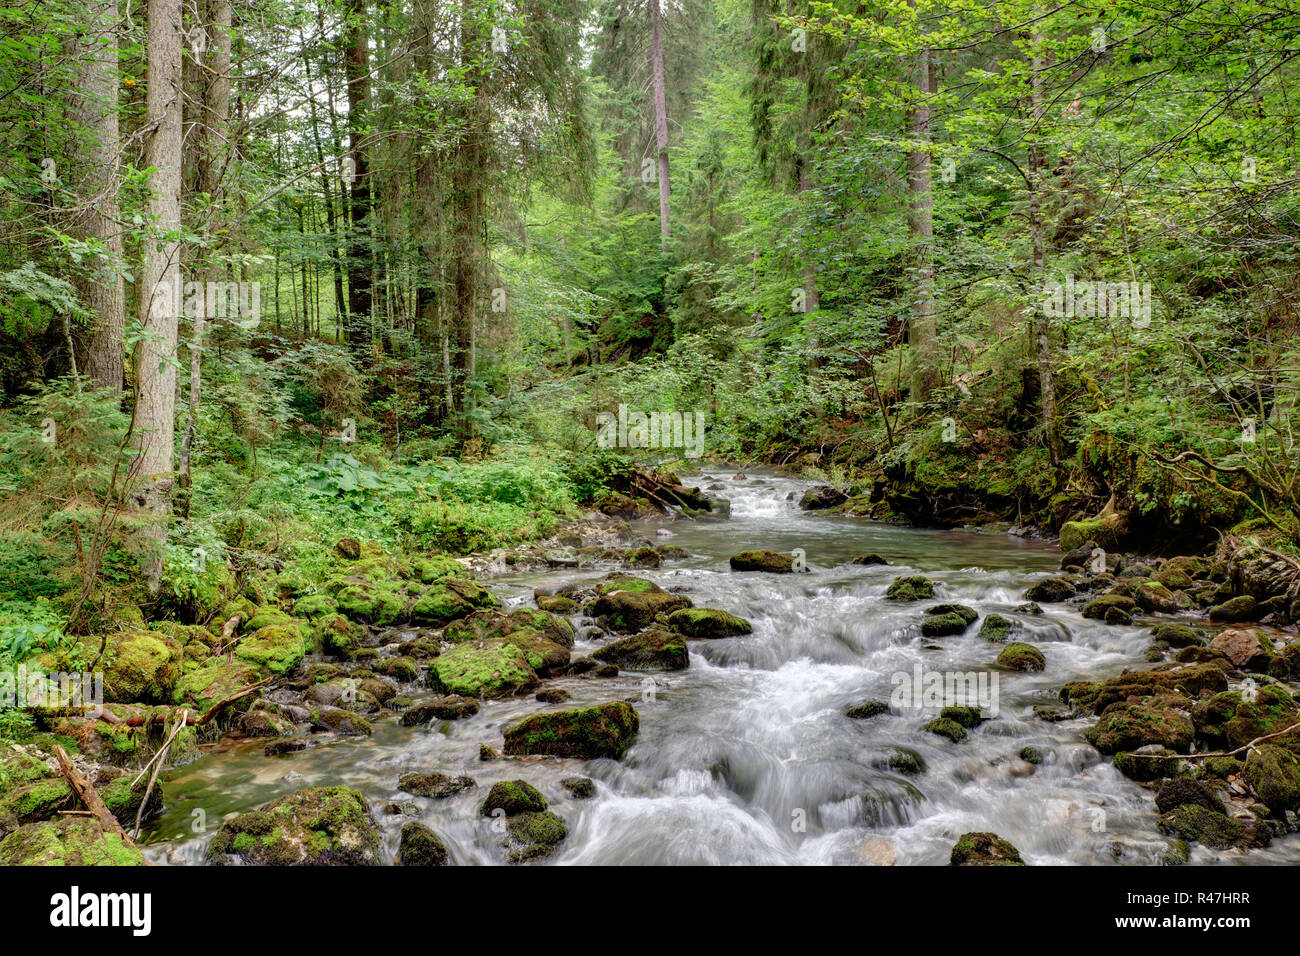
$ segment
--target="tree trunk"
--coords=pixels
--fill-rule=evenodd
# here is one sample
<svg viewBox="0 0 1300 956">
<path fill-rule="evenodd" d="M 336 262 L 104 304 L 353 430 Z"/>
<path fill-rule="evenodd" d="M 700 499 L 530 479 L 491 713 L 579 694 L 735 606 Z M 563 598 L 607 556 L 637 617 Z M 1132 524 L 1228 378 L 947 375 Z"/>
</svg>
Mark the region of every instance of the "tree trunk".
<svg viewBox="0 0 1300 956">
<path fill-rule="evenodd" d="M 652 74 L 657 148 L 657 170 L 659 197 L 661 244 L 665 246 L 671 234 L 670 225 L 670 189 L 668 143 L 668 128 L 666 104 L 660 0 L 649 0 L 649 9 L 652 31 L 650 54 L 650 65 Z"/>
<path fill-rule="evenodd" d="M 182 17 L 180 0 L 147 0 L 147 69 L 144 166 L 151 169 L 144 212 L 154 234 L 145 240 L 139 279 L 139 317 L 144 335 L 137 348 L 135 365 L 137 378 L 134 419 L 137 453 L 130 470 L 133 504 L 140 520 L 142 576 L 148 593 L 156 595 L 160 587 L 173 478 L 177 338 L 180 303 L 179 236 L 181 228 L 182 116 Z"/>
<path fill-rule="evenodd" d="M 1041 124 L 1045 114 L 1042 89 L 1042 76 L 1047 64 L 1042 52 L 1044 37 L 1036 31 L 1033 37 L 1034 51 L 1031 63 L 1030 84 L 1031 129 L 1028 149 L 1029 185 L 1029 217 L 1033 251 L 1034 331 L 1040 380 L 1042 425 L 1051 464 L 1054 470 L 1061 462 L 1062 452 L 1056 425 L 1056 404 L 1049 318 L 1042 299 L 1045 265 L 1045 246 L 1042 207 L 1042 192 L 1046 168 L 1046 158 L 1041 139 Z"/>
<path fill-rule="evenodd" d="M 348 0 L 347 88 L 349 109 L 349 152 L 354 164 L 354 179 L 350 190 L 351 240 L 349 255 L 349 320 L 348 339 L 358 350 L 369 346 L 372 301 L 371 254 L 368 233 L 372 202 L 370 177 L 366 152 L 362 144 L 364 133 L 364 118 L 370 95 L 367 36 L 365 28 L 366 0 Z"/>
<path fill-rule="evenodd" d="M 909 197 L 909 232 L 912 248 L 913 301 L 909 323 L 909 337 L 914 365 L 911 385 L 912 399 L 921 403 L 928 399 L 938 382 L 935 315 L 935 278 L 933 260 L 933 223 L 932 158 L 928 146 L 932 137 L 929 97 L 931 90 L 931 52 L 923 48 L 917 55 L 914 88 L 917 99 L 910 115 L 909 125 L 910 139 L 920 147 L 909 152 L 907 158 Z"/>
<path fill-rule="evenodd" d="M 119 216 L 116 172 L 119 131 L 117 82 L 118 52 L 116 0 L 89 0 L 86 9 L 88 27 L 76 53 L 80 62 L 77 90 L 72 106 L 73 122 L 83 132 L 81 152 L 73 172 L 79 182 L 82 207 L 69 230 L 80 239 L 101 243 L 112 262 L 110 276 L 91 276 L 79 272 L 72 278 L 80 298 L 95 316 L 94 326 L 76 333 L 74 356 L 79 373 L 96 386 L 122 393 L 124 372 L 123 349 L 125 322 L 125 294 L 121 272 L 122 238 L 117 223 Z"/>
<path fill-rule="evenodd" d="M 210 241 L 204 253 L 211 258 L 216 251 L 211 241 L 218 231 L 224 191 L 222 184 L 229 157 L 229 138 L 231 43 L 232 12 L 230 0 L 208 0 L 199 7 L 204 20 L 201 26 L 207 35 L 207 42 L 199 65 L 202 82 L 202 97 L 200 105 L 200 145 L 198 151 L 197 187 L 208 199 L 206 220 L 202 224 L 203 233 Z M 177 510 L 184 519 L 189 517 L 192 459 L 197 430 L 198 411 L 201 399 L 201 366 L 206 314 L 202 308 L 193 319 L 189 361 L 189 405 L 186 424 L 179 455 Z M 202 271 L 209 281 L 220 281 L 222 270 L 210 262 Z"/>
</svg>

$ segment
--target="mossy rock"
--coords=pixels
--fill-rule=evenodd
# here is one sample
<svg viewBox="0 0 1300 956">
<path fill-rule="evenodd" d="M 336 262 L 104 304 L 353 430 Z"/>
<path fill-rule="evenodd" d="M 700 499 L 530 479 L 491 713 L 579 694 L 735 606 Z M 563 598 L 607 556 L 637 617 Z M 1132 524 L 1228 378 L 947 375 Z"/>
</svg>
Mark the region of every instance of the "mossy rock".
<svg viewBox="0 0 1300 956">
<path fill-rule="evenodd" d="M 1201 646 L 1205 643 L 1203 634 L 1194 628 L 1184 625 L 1169 623 L 1164 623 L 1154 628 L 1151 635 L 1153 640 L 1164 643 L 1173 648 L 1182 648 L 1192 646 Z"/>
<path fill-rule="evenodd" d="M 885 595 L 887 599 L 908 602 L 933 598 L 935 594 L 933 581 L 921 575 L 907 575 L 896 578 L 889 586 Z"/>
<path fill-rule="evenodd" d="M 939 715 L 941 719 L 951 720 L 967 729 L 973 729 L 981 724 L 985 719 L 978 707 L 963 705 L 950 705 L 942 708 Z"/>
<path fill-rule="evenodd" d="M 72 798 L 71 789 L 62 778 L 48 778 L 13 788 L 0 799 L 0 832 L 14 828 L 19 825 L 50 819 L 60 810 L 70 806 Z"/>
<path fill-rule="evenodd" d="M 1179 760 L 1178 755 L 1166 748 L 1148 748 L 1141 753 L 1122 751 L 1113 756 L 1112 763 L 1122 775 L 1137 782 L 1149 782 L 1172 776 L 1178 772 Z"/>
<path fill-rule="evenodd" d="M 1197 698 L 1204 692 L 1219 692 L 1227 689 L 1227 680 L 1224 670 L 1212 663 L 1202 663 L 1182 666 L 1127 673 L 1100 681 L 1078 681 L 1065 684 L 1060 691 L 1061 700 L 1098 715 L 1113 703 L 1126 701 L 1131 697 L 1144 697 L 1163 691 L 1180 691 L 1192 698 Z"/>
<path fill-rule="evenodd" d="M 379 670 L 385 675 L 403 683 L 413 682 L 420 677 L 420 667 L 413 658 L 404 656 L 399 656 L 383 660 Z"/>
<path fill-rule="evenodd" d="M 293 612 L 295 617 L 308 620 L 313 622 L 338 613 L 338 603 L 332 598 L 323 594 L 314 594 L 300 598 L 294 605 Z"/>
<path fill-rule="evenodd" d="M 1156 795 L 1155 802 L 1159 813 L 1168 813 L 1180 806 L 1190 804 L 1197 805 L 1221 814 L 1227 815 L 1226 807 L 1211 787 L 1201 781 L 1185 777 L 1180 777 L 1164 781 Z"/>
<path fill-rule="evenodd" d="M 683 608 L 673 611 L 667 618 L 669 627 L 689 638 L 715 639 L 753 634 L 752 624 L 747 620 L 722 610 L 710 608 Z"/>
<path fill-rule="evenodd" d="M 281 866 L 296 865 L 380 865 L 381 834 L 364 798 L 358 791 L 344 786 L 301 789 L 276 800 L 263 809 L 241 814 L 223 824 L 209 845 L 206 859 L 211 864 L 227 864 L 232 856 L 244 864 Z"/>
<path fill-rule="evenodd" d="M 504 728 L 506 754 L 535 754 L 592 759 L 598 757 L 621 758 L 639 731 L 639 716 L 632 706 L 622 701 L 612 701 L 598 706 L 530 715 Z"/>
<path fill-rule="evenodd" d="M 1076 521 L 1064 522 L 1059 531 L 1059 546 L 1063 552 L 1076 551 L 1087 542 L 1092 542 L 1108 551 L 1119 551 L 1124 522 L 1121 515 L 1112 514 Z"/>
<path fill-rule="evenodd" d="M 908 748 L 894 747 L 884 756 L 883 763 L 884 769 L 910 776 L 922 774 L 926 768 L 924 762 L 918 753 Z"/>
<path fill-rule="evenodd" d="M 539 609 L 556 614 L 570 614 L 576 612 L 579 607 L 578 602 L 566 595 L 540 595 L 536 600 Z"/>
<path fill-rule="evenodd" d="M 429 585 L 421 595 L 412 605 L 409 612 L 409 619 L 413 624 L 439 627 L 479 610 L 497 607 L 500 603 L 490 591 L 475 582 L 463 579 L 447 578 Z"/>
<path fill-rule="evenodd" d="M 575 799 L 588 799 L 596 795 L 596 787 L 594 781 L 586 777 L 577 776 L 561 779 L 561 785 Z"/>
<path fill-rule="evenodd" d="M 487 817 L 498 816 L 503 814 L 508 817 L 524 813 L 545 811 L 549 805 L 546 799 L 535 787 L 523 780 L 517 779 L 508 781 L 499 781 L 492 786 L 480 809 L 480 815 Z"/>
<path fill-rule="evenodd" d="M 620 591 L 641 594 L 666 594 L 665 590 L 649 580 L 621 574 L 614 574 L 597 584 L 596 591 L 598 596 Z"/>
<path fill-rule="evenodd" d="M 412 577 L 424 584 L 429 584 L 447 578 L 464 578 L 466 571 L 465 565 L 449 555 L 436 554 L 413 558 L 410 563 Z"/>
<path fill-rule="evenodd" d="M 310 722 L 314 730 L 330 732 L 342 737 L 369 736 L 374 732 L 369 721 L 359 714 L 351 710 L 339 707 L 322 706 L 311 709 Z"/>
<path fill-rule="evenodd" d="M 58 818 L 22 826 L 0 840 L 0 866 L 140 866 L 145 863 L 140 849 L 129 845 L 117 834 L 105 832 L 94 818 L 76 816 Z"/>
<path fill-rule="evenodd" d="M 1036 582 L 1025 591 L 1024 598 L 1029 601 L 1049 603 L 1058 603 L 1064 601 L 1076 593 L 1077 589 L 1073 579 L 1067 577 L 1059 576 L 1044 579 Z"/>
<path fill-rule="evenodd" d="M 552 642 L 570 649 L 574 646 L 575 632 L 572 624 L 567 619 L 540 609 L 520 608 L 510 612 L 509 618 L 520 627 L 536 631 Z"/>
<path fill-rule="evenodd" d="M 963 633 L 978 617 L 978 613 L 973 609 L 963 605 L 953 604 L 943 604 L 933 606 L 927 609 L 921 623 L 922 636 L 933 637 L 953 636 Z"/>
<path fill-rule="evenodd" d="M 1132 595 L 1139 607 L 1148 612 L 1158 612 L 1167 613 L 1177 610 L 1178 604 L 1174 594 L 1167 588 L 1158 582 L 1150 580 L 1143 580 L 1134 584 L 1132 588 Z"/>
<path fill-rule="evenodd" d="M 1211 608 L 1208 613 L 1210 621 L 1217 623 L 1236 623 L 1254 621 L 1259 617 L 1259 603 L 1252 595 L 1241 595 L 1230 599 Z"/>
<path fill-rule="evenodd" d="M 1300 764 L 1292 753 L 1282 747 L 1264 743 L 1251 750 L 1247 757 L 1244 774 L 1246 781 L 1261 801 L 1275 814 L 1281 815 L 1288 810 L 1300 810 Z"/>
<path fill-rule="evenodd" d="M 608 630 L 631 633 L 645 629 L 660 615 L 667 616 L 678 610 L 691 607 L 691 601 L 683 596 L 661 591 L 630 591 L 621 589 L 605 591 L 598 596 L 592 608 L 592 614 L 600 625 Z"/>
<path fill-rule="evenodd" d="M 732 555 L 729 560 L 730 570 L 743 572 L 793 573 L 793 558 L 789 555 L 767 550 L 745 550 Z"/>
<path fill-rule="evenodd" d="M 15 788 L 56 776 L 56 771 L 45 761 L 27 753 L 10 749 L 6 746 L 0 749 L 0 796 Z"/>
<path fill-rule="evenodd" d="M 1279 680 L 1290 681 L 1300 680 L 1300 641 L 1292 641 L 1273 657 L 1269 661 L 1266 672 L 1272 677 Z"/>
<path fill-rule="evenodd" d="M 429 772 L 407 772 L 400 775 L 398 781 L 398 789 L 416 796 L 443 799 L 474 788 L 477 784 L 471 777 L 464 775 L 453 776 L 435 771 Z"/>
<path fill-rule="evenodd" d="M 955 743 L 965 740 L 966 730 L 960 723 L 950 718 L 940 717 L 927 722 L 924 729 L 928 732 L 945 737 Z"/>
<path fill-rule="evenodd" d="M 441 693 L 472 697 L 501 697 L 534 689 L 539 682 L 537 674 L 532 667 L 524 650 L 504 639 L 476 641 L 457 645 L 430 661 L 427 676 L 428 686 Z"/>
<path fill-rule="evenodd" d="M 987 614 L 980 626 L 979 636 L 991 642 L 1002 643 L 1019 627 L 1015 621 L 995 613 Z"/>
<path fill-rule="evenodd" d="M 998 655 L 996 663 L 1000 666 L 1019 671 L 1041 671 L 1045 669 L 1046 663 L 1043 653 L 1037 648 L 1030 644 L 1019 642 L 1014 642 L 1007 645 Z"/>
<path fill-rule="evenodd" d="M 1109 593 L 1099 596 L 1086 604 L 1082 612 L 1083 616 L 1087 618 L 1105 620 L 1109 623 L 1108 614 L 1113 608 L 1129 618 L 1137 610 L 1137 604 L 1132 598 L 1122 594 Z"/>
<path fill-rule="evenodd" d="M 602 662 L 617 664 L 621 669 L 644 671 L 686 669 L 689 665 L 689 655 L 685 638 L 679 633 L 655 629 L 651 629 L 636 635 L 617 640 L 592 652 L 591 657 Z"/>
<path fill-rule="evenodd" d="M 360 623 L 383 627 L 395 625 L 406 619 L 408 608 L 413 601 L 404 582 L 384 581 L 377 583 L 364 578 L 349 578 L 342 581 L 332 581 L 327 584 L 327 590 L 331 590 L 338 605 L 339 612 L 350 619 Z"/>
<path fill-rule="evenodd" d="M 234 657 L 255 665 L 276 676 L 286 675 L 302 661 L 309 649 L 307 641 L 296 621 L 266 625 L 240 639 L 234 650 Z"/>
<path fill-rule="evenodd" d="M 1025 865 L 1018 850 L 1008 841 L 993 833 L 985 832 L 970 832 L 961 835 L 950 852 L 950 866 L 1016 866 Z"/>
<path fill-rule="evenodd" d="M 1162 832 L 1180 837 L 1188 842 L 1197 842 L 1214 849 L 1247 848 L 1253 844 L 1242 823 L 1223 814 L 1199 805 L 1189 803 L 1180 806 L 1159 818 L 1158 825 Z"/>
<path fill-rule="evenodd" d="M 1259 737 L 1282 730 L 1289 725 L 1300 722 L 1300 710 L 1291 696 L 1282 688 L 1275 685 L 1266 685 L 1253 693 L 1254 700 L 1246 700 L 1242 691 L 1224 691 L 1197 703 L 1192 710 L 1192 720 L 1198 736 L 1213 745 L 1225 745 L 1232 749 L 1244 746 Z"/>
<path fill-rule="evenodd" d="M 204 713 L 216 702 L 248 688 L 260 680 L 258 670 L 250 664 L 239 660 L 229 662 L 224 657 L 211 660 L 186 671 L 177 683 L 174 691 L 173 703 L 193 705 L 199 713 Z M 251 707 L 252 697 L 248 697 L 232 705 L 237 709 Z"/>
<path fill-rule="evenodd" d="M 98 788 L 99 795 L 114 817 L 127 829 L 133 827 L 148 787 L 148 776 L 143 777 L 132 787 L 136 775 L 128 772 L 117 776 L 107 784 Z M 140 818 L 143 823 L 160 817 L 164 807 L 164 783 L 157 779 L 149 793 L 149 799 Z"/>
<path fill-rule="evenodd" d="M 879 700 L 866 700 L 848 707 L 844 712 L 845 716 L 854 719 L 868 719 L 889 712 L 889 706 L 887 702 Z"/>
<path fill-rule="evenodd" d="M 105 700 L 112 702 L 167 703 L 171 701 L 178 681 L 181 677 L 185 651 L 179 641 L 156 632 L 146 631 L 124 631 L 111 634 L 106 645 L 104 675 Z"/>
<path fill-rule="evenodd" d="M 849 563 L 854 565 L 865 566 L 890 565 L 889 561 L 880 555 L 875 553 L 866 553 L 853 558 Z"/>
<path fill-rule="evenodd" d="M 651 547 L 638 547 L 626 549 L 622 554 L 622 560 L 628 564 L 636 567 L 659 568 L 663 559 L 659 552 Z"/>
<path fill-rule="evenodd" d="M 400 834 L 397 864 L 404 867 L 421 866 L 450 866 L 450 857 L 445 844 L 435 832 L 423 823 L 411 821 L 403 824 Z"/>
<path fill-rule="evenodd" d="M 284 625 L 295 623 L 295 619 L 289 614 L 276 606 L 263 606 L 257 608 L 255 612 L 240 624 L 240 631 L 247 633 L 252 633 L 262 628 L 274 625 Z"/>
<path fill-rule="evenodd" d="M 1179 753 L 1186 753 L 1193 739 L 1194 729 L 1190 718 L 1183 711 L 1146 704 L 1117 703 L 1107 708 L 1096 724 L 1084 731 L 1085 739 L 1104 754 L 1113 755 L 1124 750 L 1133 750 L 1146 745 L 1156 744 Z"/>
<path fill-rule="evenodd" d="M 517 864 L 536 860 L 551 854 L 557 845 L 567 837 L 569 831 L 563 820 L 551 811 L 522 813 L 510 819 L 507 828 L 507 838 L 503 843 L 509 850 L 507 858 L 510 863 Z"/>
<path fill-rule="evenodd" d="M 421 726 L 433 720 L 454 720 L 467 718 L 479 713 L 479 703 L 472 698 L 454 695 L 445 695 L 414 705 L 403 712 L 400 722 L 402 726 Z"/>
</svg>

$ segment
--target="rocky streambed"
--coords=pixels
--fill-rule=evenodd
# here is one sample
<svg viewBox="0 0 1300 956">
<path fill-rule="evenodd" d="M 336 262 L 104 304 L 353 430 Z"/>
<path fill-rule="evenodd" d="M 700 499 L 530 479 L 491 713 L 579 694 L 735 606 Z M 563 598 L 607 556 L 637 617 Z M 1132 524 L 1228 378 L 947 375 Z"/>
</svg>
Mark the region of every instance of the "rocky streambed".
<svg viewBox="0 0 1300 956">
<path fill-rule="evenodd" d="M 731 504 L 694 519 L 645 513 L 633 500 L 613 502 L 618 514 L 544 544 L 465 561 L 391 556 L 361 542 L 340 542 L 336 573 L 323 581 L 283 582 L 281 594 L 231 604 L 212 625 L 128 636 L 110 662 L 110 718 L 89 722 L 48 714 L 47 736 L 78 742 L 79 761 L 123 820 L 142 819 L 142 855 L 154 863 L 364 864 L 621 863 L 1046 864 L 1296 862 L 1295 810 L 1300 806 L 1300 715 L 1292 696 L 1300 662 L 1293 640 L 1290 559 L 1260 551 L 1153 561 L 1105 552 L 1078 527 L 1067 551 L 1004 531 L 922 531 L 825 513 L 835 497 L 782 475 L 708 472 L 701 490 Z M 71 798 L 39 741 L 0 757 L 0 862 L 55 858 L 127 863 L 136 858 L 81 817 L 58 817 Z M 220 705 L 217 719 L 176 733 L 162 778 L 144 808 L 140 768 L 175 726 L 180 706 L 200 715 Z"/>
</svg>

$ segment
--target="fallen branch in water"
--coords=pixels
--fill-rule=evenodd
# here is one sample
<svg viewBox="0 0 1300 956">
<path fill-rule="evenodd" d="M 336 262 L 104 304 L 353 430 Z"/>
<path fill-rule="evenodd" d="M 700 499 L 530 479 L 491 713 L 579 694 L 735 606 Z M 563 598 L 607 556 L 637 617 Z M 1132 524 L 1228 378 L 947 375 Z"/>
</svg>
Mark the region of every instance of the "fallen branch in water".
<svg viewBox="0 0 1300 956">
<path fill-rule="evenodd" d="M 204 725 L 211 721 L 220 709 L 250 694 L 271 682 L 275 678 L 268 678 L 218 701 L 206 712 L 194 722 L 196 726 Z"/>
<path fill-rule="evenodd" d="M 150 761 L 153 766 L 149 781 L 138 808 L 133 828 L 133 832 L 138 836 L 140 834 L 142 818 L 166 755 L 173 741 L 181 729 L 187 725 L 188 710 L 183 710 L 180 718 L 176 723 L 163 745 Z M 144 769 L 132 784 L 132 790 L 143 775 Z"/>
<path fill-rule="evenodd" d="M 1178 759 L 1185 760 L 1204 759 L 1212 757 L 1234 756 L 1244 751 L 1249 750 L 1261 742 L 1284 735 L 1294 730 L 1300 729 L 1300 721 L 1282 730 L 1261 736 L 1234 750 L 1226 752 L 1215 752 L 1187 755 L 1177 755 L 1173 757 L 1163 754 L 1147 754 L 1129 753 L 1128 758 L 1145 759 Z"/>
</svg>

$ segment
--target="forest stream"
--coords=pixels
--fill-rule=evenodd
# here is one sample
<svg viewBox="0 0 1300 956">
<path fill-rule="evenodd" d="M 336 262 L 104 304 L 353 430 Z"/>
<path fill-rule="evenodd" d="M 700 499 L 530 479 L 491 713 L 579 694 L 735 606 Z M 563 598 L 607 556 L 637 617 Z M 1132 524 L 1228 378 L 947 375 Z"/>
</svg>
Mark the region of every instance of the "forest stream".
<svg viewBox="0 0 1300 956">
<path fill-rule="evenodd" d="M 440 833 L 457 865 L 506 862 L 494 821 L 479 814 L 484 795 L 495 781 L 524 778 L 539 789 L 570 830 L 550 862 L 577 864 L 945 864 L 960 833 L 996 831 L 1033 864 L 1153 864 L 1165 859 L 1171 840 L 1158 832 L 1150 793 L 1123 776 L 1081 736 L 1088 719 L 1046 722 L 1032 715 L 1033 705 L 1054 703 L 1063 682 L 1106 677 L 1142 664 L 1151 622 L 1118 627 L 1082 617 L 1077 608 L 1051 603 L 1039 615 L 1019 611 L 1026 586 L 1056 569 L 1061 555 L 1052 544 L 1006 534 L 924 530 L 799 510 L 797 500 L 810 483 L 767 472 L 702 474 L 700 486 L 732 503 L 730 520 L 645 520 L 633 524 L 638 535 L 686 548 L 691 557 L 637 575 L 753 622 L 753 635 L 691 642 L 688 669 L 651 675 L 627 669 L 611 680 L 567 676 L 548 683 L 569 691 L 571 708 L 625 698 L 640 713 L 640 734 L 621 761 L 516 756 L 481 761 L 480 744 L 500 748 L 505 723 L 549 707 L 528 696 L 486 701 L 472 718 L 404 728 L 395 717 L 376 722 L 372 737 L 338 739 L 298 752 L 268 758 L 259 740 L 224 740 L 197 761 L 166 774 L 167 808 L 145 833 L 146 857 L 152 863 L 198 864 L 221 819 L 303 787 L 345 784 L 366 795 L 382 828 L 388 859 L 395 855 L 401 823 L 419 819 Z M 994 714 L 957 745 L 922 729 L 938 710 L 885 712 L 869 720 L 849 719 L 843 711 L 864 698 L 889 700 L 900 675 L 912 675 L 918 665 L 928 671 L 997 673 Z M 961 636 L 932 640 L 920 636 L 918 605 L 884 600 L 889 582 L 905 573 L 920 573 L 936 582 L 935 599 L 1013 618 L 1047 659 L 1045 671 L 1025 674 L 993 667 L 998 648 L 971 628 Z M 504 564 L 486 581 L 510 609 L 532 605 L 534 587 L 604 577 L 608 567 L 508 574 Z M 728 568 L 728 556 L 746 548 L 805 553 L 809 574 L 737 573 Z M 445 799 L 412 797 L 396 788 L 399 773 L 416 770 L 471 776 L 477 785 Z M 1300 839 L 1290 834 L 1249 855 L 1251 863 L 1296 863 Z M 576 656 L 596 649 L 590 620 L 574 614 Z M 560 783 L 578 774 L 596 781 L 595 796 L 576 800 Z M 1196 848 L 1190 862 L 1246 862 L 1247 855 Z M 884 555 L 890 565 L 861 566 L 848 562 L 867 551 Z M 1026 747 L 1037 751 L 1039 763 L 1022 759 Z M 431 692 L 406 685 L 416 699 Z M 408 640 L 410 627 L 390 639 Z"/>
</svg>

